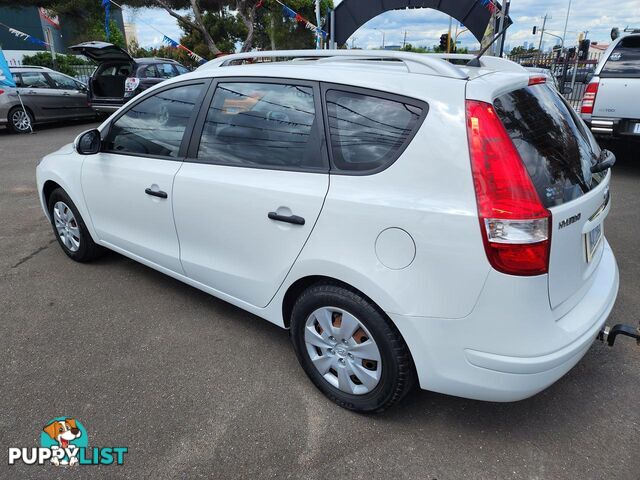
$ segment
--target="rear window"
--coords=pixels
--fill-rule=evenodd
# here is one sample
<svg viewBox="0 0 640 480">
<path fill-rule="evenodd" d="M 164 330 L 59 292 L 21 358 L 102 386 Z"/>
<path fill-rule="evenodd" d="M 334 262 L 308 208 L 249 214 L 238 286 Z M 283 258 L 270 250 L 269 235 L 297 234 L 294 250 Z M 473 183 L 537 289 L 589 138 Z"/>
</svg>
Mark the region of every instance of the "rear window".
<svg viewBox="0 0 640 480">
<path fill-rule="evenodd" d="M 584 127 L 576 115 L 555 91 L 546 85 L 536 85 L 513 91 L 497 98 L 494 102 L 494 107 L 519 153 L 525 165 L 540 198 L 545 207 L 552 207 L 576 199 L 597 185 L 602 180 L 604 173 L 592 174 L 590 168 L 599 154 L 599 150 L 591 135 Z"/>
<path fill-rule="evenodd" d="M 603 67 L 600 77 L 640 77 L 640 36 L 633 36 L 631 37 L 623 38 L 613 50 Z"/>
</svg>

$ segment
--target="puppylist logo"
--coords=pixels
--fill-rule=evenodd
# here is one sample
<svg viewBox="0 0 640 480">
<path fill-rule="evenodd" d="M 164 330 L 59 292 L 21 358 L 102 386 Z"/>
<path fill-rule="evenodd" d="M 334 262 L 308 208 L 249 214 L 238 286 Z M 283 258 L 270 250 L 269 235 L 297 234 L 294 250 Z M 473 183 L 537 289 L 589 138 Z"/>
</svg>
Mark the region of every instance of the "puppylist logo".
<svg viewBox="0 0 640 480">
<path fill-rule="evenodd" d="M 8 465 L 14 465 L 19 461 L 28 465 L 43 465 L 49 463 L 58 466 L 99 465 L 123 465 L 124 457 L 128 450 L 128 447 L 88 447 L 88 432 L 79 420 L 67 417 L 58 417 L 45 424 L 40 435 L 40 447 L 8 447 Z"/>
</svg>

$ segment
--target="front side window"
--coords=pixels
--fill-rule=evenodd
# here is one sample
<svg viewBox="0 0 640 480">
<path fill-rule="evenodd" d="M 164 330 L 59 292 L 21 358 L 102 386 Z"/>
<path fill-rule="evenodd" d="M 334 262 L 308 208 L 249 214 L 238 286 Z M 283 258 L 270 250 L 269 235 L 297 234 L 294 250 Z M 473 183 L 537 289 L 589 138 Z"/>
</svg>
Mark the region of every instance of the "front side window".
<svg viewBox="0 0 640 480">
<path fill-rule="evenodd" d="M 322 158 L 319 153 L 321 140 L 317 133 L 314 94 L 312 87 L 286 84 L 254 83 L 220 83 L 217 88 L 206 118 L 198 153 L 198 159 L 205 162 L 254 167 L 302 169 L 319 169 L 323 167 Z"/>
<path fill-rule="evenodd" d="M 56 72 L 52 72 L 48 74 L 57 89 L 70 90 L 77 90 L 78 88 L 76 81 L 71 78 Z"/>
<path fill-rule="evenodd" d="M 155 65 L 150 65 L 144 68 L 144 77 L 149 78 L 159 78 L 158 72 L 157 71 Z"/>
<path fill-rule="evenodd" d="M 24 72 L 20 74 L 22 78 L 21 86 L 24 88 L 51 88 L 51 86 L 48 82 L 44 74 L 39 72 Z"/>
<path fill-rule="evenodd" d="M 384 168 L 392 163 L 399 155 L 419 124 L 423 110 L 419 107 L 398 101 L 358 93 L 336 90 L 327 90 L 326 101 L 333 158 L 336 168 L 345 171 L 365 172 Z"/>
<path fill-rule="evenodd" d="M 183 74 L 189 73 L 189 70 L 185 67 L 181 65 L 174 65 L 180 75 Z"/>
<path fill-rule="evenodd" d="M 105 141 L 105 150 L 116 153 L 137 154 L 167 157 L 177 157 L 179 152 L 183 136 L 195 106 L 202 92 L 203 84 L 194 84 L 165 90 L 145 98 L 130 108 L 112 124 L 108 135 Z"/>
</svg>

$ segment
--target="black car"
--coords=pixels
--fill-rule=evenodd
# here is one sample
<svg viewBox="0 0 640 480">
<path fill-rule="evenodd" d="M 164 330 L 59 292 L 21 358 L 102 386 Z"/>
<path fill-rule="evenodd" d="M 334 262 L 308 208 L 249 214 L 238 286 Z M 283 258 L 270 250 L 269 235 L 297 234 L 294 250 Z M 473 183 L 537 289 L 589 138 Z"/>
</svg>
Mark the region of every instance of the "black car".
<svg viewBox="0 0 640 480">
<path fill-rule="evenodd" d="M 174 60 L 162 58 L 133 58 L 123 49 L 110 43 L 95 41 L 91 41 L 70 47 L 71 50 L 96 62 L 98 66 L 88 82 L 89 99 L 94 110 L 104 112 L 113 112 L 140 92 L 169 78 L 189 72 L 187 68 Z"/>
</svg>

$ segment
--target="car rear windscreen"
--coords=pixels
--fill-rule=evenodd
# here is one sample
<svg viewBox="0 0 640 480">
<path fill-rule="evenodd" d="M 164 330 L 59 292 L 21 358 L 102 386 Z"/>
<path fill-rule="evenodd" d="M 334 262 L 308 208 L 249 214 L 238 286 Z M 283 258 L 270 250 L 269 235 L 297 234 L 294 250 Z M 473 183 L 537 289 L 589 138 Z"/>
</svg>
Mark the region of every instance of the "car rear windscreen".
<svg viewBox="0 0 640 480">
<path fill-rule="evenodd" d="M 494 107 L 521 157 L 540 198 L 545 207 L 551 207 L 578 198 L 600 182 L 604 174 L 592 174 L 590 168 L 600 153 L 596 143 L 576 115 L 555 90 L 546 85 L 542 84 L 527 87 L 504 94 L 495 99 Z"/>
<path fill-rule="evenodd" d="M 640 36 L 630 36 L 632 37 L 623 38 L 613 50 L 603 67 L 600 76 L 605 78 L 626 77 L 640 77 Z"/>
</svg>

